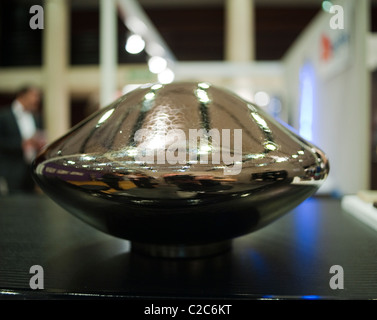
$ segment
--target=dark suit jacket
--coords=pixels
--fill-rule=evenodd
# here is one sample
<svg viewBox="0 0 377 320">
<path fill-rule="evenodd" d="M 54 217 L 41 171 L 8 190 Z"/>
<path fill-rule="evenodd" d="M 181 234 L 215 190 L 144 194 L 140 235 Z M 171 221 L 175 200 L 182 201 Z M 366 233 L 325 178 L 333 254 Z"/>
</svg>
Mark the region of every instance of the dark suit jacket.
<svg viewBox="0 0 377 320">
<path fill-rule="evenodd" d="M 29 165 L 25 161 L 23 155 L 21 134 L 15 117 L 10 106 L 0 110 L 0 177 L 4 177 L 7 181 L 9 192 L 30 191 L 33 187 L 33 183 L 31 178 Z M 40 127 L 38 121 L 36 121 L 37 127 Z"/>
</svg>

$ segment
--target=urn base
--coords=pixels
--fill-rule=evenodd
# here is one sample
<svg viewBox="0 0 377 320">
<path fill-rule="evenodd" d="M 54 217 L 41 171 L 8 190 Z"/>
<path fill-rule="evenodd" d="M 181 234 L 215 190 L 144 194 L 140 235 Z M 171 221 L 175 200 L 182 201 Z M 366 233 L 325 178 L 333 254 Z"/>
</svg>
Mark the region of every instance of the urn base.
<svg viewBox="0 0 377 320">
<path fill-rule="evenodd" d="M 131 251 L 137 253 L 152 257 L 161 258 L 198 258 L 210 256 L 223 253 L 231 249 L 232 245 L 232 240 L 227 240 L 225 241 L 217 242 L 213 243 L 196 245 L 183 245 L 177 244 L 173 245 L 157 244 L 151 244 L 136 242 L 131 242 Z"/>
</svg>

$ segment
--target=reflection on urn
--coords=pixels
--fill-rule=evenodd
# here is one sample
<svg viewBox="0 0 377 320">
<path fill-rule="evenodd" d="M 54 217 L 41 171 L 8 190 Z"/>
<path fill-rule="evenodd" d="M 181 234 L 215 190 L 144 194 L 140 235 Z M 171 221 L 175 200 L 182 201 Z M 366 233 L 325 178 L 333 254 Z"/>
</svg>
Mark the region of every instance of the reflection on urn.
<svg viewBox="0 0 377 320">
<path fill-rule="evenodd" d="M 288 212 L 308 197 L 314 194 L 329 173 L 328 161 L 322 151 L 299 136 L 256 106 L 225 90 L 206 83 L 173 83 L 164 85 L 158 84 L 145 85 L 123 96 L 107 107 L 94 114 L 73 128 L 66 134 L 43 150 L 33 162 L 33 176 L 45 193 L 72 214 L 101 231 L 131 241 L 133 250 L 156 256 L 173 257 L 193 257 L 217 253 L 229 248 L 232 239 L 260 229 Z"/>
</svg>

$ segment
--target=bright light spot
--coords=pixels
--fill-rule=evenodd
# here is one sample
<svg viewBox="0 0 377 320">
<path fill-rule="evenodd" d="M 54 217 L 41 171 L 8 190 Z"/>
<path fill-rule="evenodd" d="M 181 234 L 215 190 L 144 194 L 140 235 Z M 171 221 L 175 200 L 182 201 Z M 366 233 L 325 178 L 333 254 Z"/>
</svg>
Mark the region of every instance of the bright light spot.
<svg viewBox="0 0 377 320">
<path fill-rule="evenodd" d="M 163 87 L 161 84 L 155 84 L 150 88 L 153 90 L 157 90 Z"/>
<path fill-rule="evenodd" d="M 275 144 L 272 142 L 268 142 L 264 145 L 265 149 L 272 151 L 275 151 L 277 148 L 276 144 Z"/>
<path fill-rule="evenodd" d="M 166 59 L 163 58 L 158 56 L 153 56 L 155 57 L 151 57 L 148 61 L 148 65 L 150 72 L 157 74 L 158 74 L 164 71 L 167 67 L 167 63 Z"/>
<path fill-rule="evenodd" d="M 106 121 L 111 115 L 114 111 L 114 109 L 110 109 L 112 110 L 108 110 L 100 119 L 97 124 L 98 125 L 99 125 Z"/>
<path fill-rule="evenodd" d="M 167 68 L 162 72 L 158 74 L 158 80 L 160 83 L 167 84 L 173 82 L 175 76 L 173 71 Z"/>
<path fill-rule="evenodd" d="M 273 157 L 275 160 L 275 162 L 279 163 L 287 161 L 287 158 L 285 157 Z"/>
<path fill-rule="evenodd" d="M 196 96 L 198 97 L 199 101 L 203 103 L 207 103 L 211 101 L 210 100 L 206 91 L 201 89 L 197 89 L 196 92 Z"/>
<path fill-rule="evenodd" d="M 315 300 L 320 299 L 320 296 L 316 295 L 305 295 L 307 296 L 302 296 L 303 299 L 310 300 Z"/>
<path fill-rule="evenodd" d="M 333 4 L 332 5 L 331 1 L 323 1 L 322 4 L 322 9 L 327 12 L 330 12 L 330 8 L 331 8 Z"/>
<path fill-rule="evenodd" d="M 245 156 L 247 157 L 245 158 L 252 159 L 261 159 L 265 157 L 265 154 L 250 154 Z"/>
<path fill-rule="evenodd" d="M 127 40 L 125 48 L 128 53 L 133 54 L 137 54 L 141 52 L 145 47 L 145 42 L 142 38 L 141 36 L 134 34 L 135 35 L 131 35 Z"/>
<path fill-rule="evenodd" d="M 20 293 L 8 290 L 6 290 L 2 289 L 1 291 L 0 289 L 0 294 L 13 295 L 17 295 Z"/>
<path fill-rule="evenodd" d="M 208 145 L 203 145 L 202 147 L 201 145 L 198 151 L 198 154 L 206 154 L 212 151 L 212 147 Z"/>
<path fill-rule="evenodd" d="M 138 149 L 134 147 L 129 147 L 127 150 L 127 154 L 128 156 L 133 157 L 137 155 L 138 153 Z"/>
<path fill-rule="evenodd" d="M 201 82 L 203 83 L 200 83 L 199 82 L 198 87 L 202 89 L 206 89 L 210 88 L 210 85 L 207 83 Z"/>
<path fill-rule="evenodd" d="M 256 112 L 252 112 L 251 114 L 252 116 L 260 127 L 262 127 L 265 132 L 269 132 L 271 131 L 268 126 L 264 119 L 257 113 Z"/>
<path fill-rule="evenodd" d="M 256 104 L 263 107 L 268 105 L 270 101 L 270 97 L 269 96 L 266 92 L 260 91 L 261 92 L 257 92 L 254 97 L 254 100 Z"/>
<path fill-rule="evenodd" d="M 145 94 L 144 98 L 147 100 L 152 100 L 154 99 L 156 94 L 153 92 L 147 92 L 149 93 Z"/>
<path fill-rule="evenodd" d="M 82 157 L 82 160 L 88 161 L 95 160 L 95 157 L 88 155 L 86 155 Z"/>
</svg>

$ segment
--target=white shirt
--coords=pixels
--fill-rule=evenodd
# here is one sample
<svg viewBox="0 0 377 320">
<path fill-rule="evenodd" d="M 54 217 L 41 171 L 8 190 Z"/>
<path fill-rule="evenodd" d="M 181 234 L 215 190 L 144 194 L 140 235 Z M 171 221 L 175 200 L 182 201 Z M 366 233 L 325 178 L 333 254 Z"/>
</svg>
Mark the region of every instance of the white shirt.
<svg viewBox="0 0 377 320">
<path fill-rule="evenodd" d="M 12 110 L 15 116 L 21 136 L 23 140 L 27 140 L 33 137 L 37 131 L 36 125 L 33 116 L 31 112 L 25 111 L 23 105 L 19 101 L 15 100 L 12 104 Z M 29 163 L 33 160 L 36 154 L 36 149 L 28 147 L 30 148 L 24 149 L 24 156 L 25 160 Z"/>
<path fill-rule="evenodd" d="M 17 123 L 21 134 L 22 139 L 25 140 L 29 139 L 33 137 L 37 130 L 34 119 L 34 118 L 31 112 L 25 111 L 23 106 L 19 101 L 15 100 L 12 104 L 12 110 L 16 118 Z"/>
</svg>

